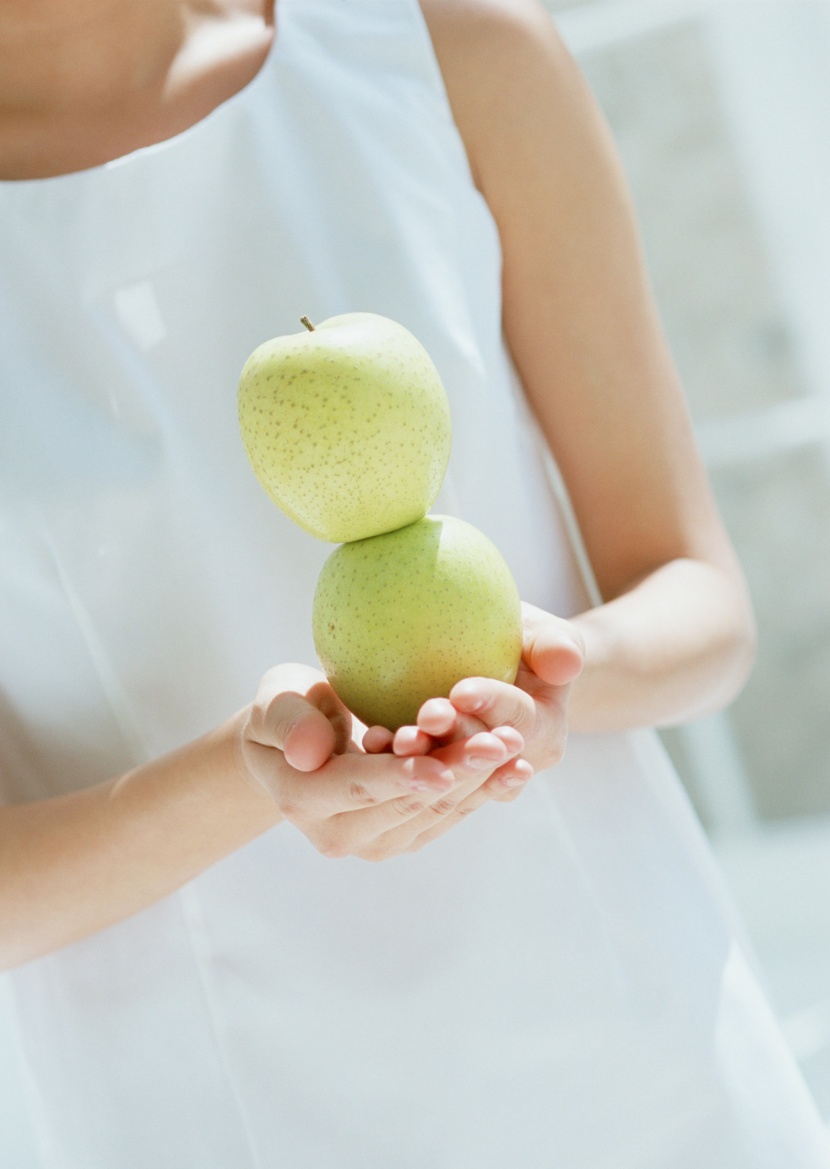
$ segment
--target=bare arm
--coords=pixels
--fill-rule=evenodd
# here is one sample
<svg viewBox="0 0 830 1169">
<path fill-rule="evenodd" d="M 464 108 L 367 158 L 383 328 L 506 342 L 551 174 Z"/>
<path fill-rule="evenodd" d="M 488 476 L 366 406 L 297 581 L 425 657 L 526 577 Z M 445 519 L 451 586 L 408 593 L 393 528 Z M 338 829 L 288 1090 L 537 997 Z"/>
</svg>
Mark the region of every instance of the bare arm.
<svg viewBox="0 0 830 1169">
<path fill-rule="evenodd" d="M 610 133 L 581 74 L 538 0 L 424 0 L 423 6 L 475 178 L 495 217 L 503 244 L 504 331 L 532 407 L 564 477 L 604 603 L 570 623 L 585 647 L 585 667 L 573 686 L 569 723 L 574 730 L 599 731 L 682 721 L 728 703 L 744 682 L 754 653 L 753 620 L 742 574 L 720 519 L 695 444 L 687 409 L 654 305 L 628 191 Z"/>
<path fill-rule="evenodd" d="M 523 748 L 523 737 L 512 728 L 473 728 L 469 736 L 437 750 L 428 758 L 364 753 L 352 742 L 353 720 L 316 669 L 285 664 L 264 676 L 255 701 L 223 726 L 172 753 L 116 779 L 67 796 L 0 808 L 0 970 L 17 966 L 127 918 L 168 895 L 209 867 L 284 819 L 293 823 L 324 856 L 379 860 L 421 848 L 491 798 L 510 798 L 511 762 Z"/>
<path fill-rule="evenodd" d="M 125 918 L 172 892 L 216 861 L 280 821 L 280 813 L 265 791 L 246 780 L 235 756 L 241 715 L 224 727 L 170 755 L 112 781 L 65 796 L 0 809 L 0 968 L 8 969 Z"/>
</svg>

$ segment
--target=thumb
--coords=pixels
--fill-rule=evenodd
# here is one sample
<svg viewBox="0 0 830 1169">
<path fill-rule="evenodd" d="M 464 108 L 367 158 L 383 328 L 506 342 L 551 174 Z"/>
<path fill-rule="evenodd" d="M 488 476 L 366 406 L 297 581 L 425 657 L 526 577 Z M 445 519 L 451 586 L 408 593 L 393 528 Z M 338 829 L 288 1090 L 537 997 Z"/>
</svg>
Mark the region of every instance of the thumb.
<svg viewBox="0 0 830 1169">
<path fill-rule="evenodd" d="M 307 667 L 292 664 L 272 668 L 261 681 L 246 730 L 248 737 L 261 745 L 282 750 L 288 763 L 299 770 L 310 771 L 322 766 L 333 754 L 344 751 L 350 736 L 350 716 L 319 672 Z"/>
<path fill-rule="evenodd" d="M 292 692 L 282 692 L 274 697 L 266 706 L 255 706 L 252 712 L 249 736 L 261 745 L 276 748 L 284 753 L 286 761 L 293 767 L 302 771 L 316 770 L 332 756 L 336 746 L 336 732 L 328 718 L 303 695 Z"/>
<path fill-rule="evenodd" d="M 579 632 L 572 623 L 528 604 L 523 604 L 523 643 L 522 656 L 525 664 L 543 681 L 550 685 L 561 686 L 573 682 L 581 673 L 584 663 L 584 642 Z"/>
</svg>

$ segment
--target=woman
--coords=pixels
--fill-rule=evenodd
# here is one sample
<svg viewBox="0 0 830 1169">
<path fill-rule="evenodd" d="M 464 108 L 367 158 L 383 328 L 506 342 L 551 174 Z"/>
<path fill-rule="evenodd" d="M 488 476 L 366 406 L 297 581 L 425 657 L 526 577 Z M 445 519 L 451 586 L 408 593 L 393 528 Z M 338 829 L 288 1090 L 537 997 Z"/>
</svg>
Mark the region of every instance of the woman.
<svg viewBox="0 0 830 1169">
<path fill-rule="evenodd" d="M 752 660 L 752 619 L 740 570 L 712 501 L 647 283 L 628 198 L 608 134 L 578 71 L 533 0 L 280 0 L 276 14 L 261 0 L 56 3 L 14 1 L 0 9 L 0 223 L 3 324 L 3 779 L 7 803 L 0 811 L 0 947 L 6 974 L 8 1159 L 40 1166 L 295 1166 L 542 1167 L 822 1166 L 824 1135 L 751 975 L 702 836 L 647 726 L 692 718 L 731 700 Z M 381 312 L 409 326 L 438 363 L 453 407 L 454 451 L 438 511 L 455 511 L 489 534 L 507 557 L 527 602 L 524 668 L 515 688 L 473 678 L 422 707 L 418 727 L 363 737 L 323 680 L 311 664 L 309 601 L 325 549 L 275 511 L 252 480 L 235 427 L 235 380 L 248 353 L 266 337 L 354 308 Z M 562 474 L 602 601 L 580 579 L 563 499 L 549 486 L 546 445 Z"/>
</svg>

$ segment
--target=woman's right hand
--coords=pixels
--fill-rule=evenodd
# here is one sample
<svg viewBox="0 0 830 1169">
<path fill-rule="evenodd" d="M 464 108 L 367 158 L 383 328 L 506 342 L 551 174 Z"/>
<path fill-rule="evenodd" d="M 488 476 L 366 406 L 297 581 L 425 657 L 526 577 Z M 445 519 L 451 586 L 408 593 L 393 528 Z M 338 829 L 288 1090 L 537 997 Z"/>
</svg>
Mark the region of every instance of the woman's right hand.
<svg viewBox="0 0 830 1169">
<path fill-rule="evenodd" d="M 321 672 L 302 665 L 282 665 L 271 670 L 265 675 L 239 735 L 240 756 L 247 776 L 271 795 L 282 817 L 295 825 L 324 857 L 355 856 L 375 862 L 416 850 L 458 823 L 488 797 L 474 797 L 494 772 L 521 752 L 524 744 L 521 735 L 511 726 L 476 733 L 427 754 L 400 757 L 392 753 L 367 754 L 359 744 L 366 730 L 339 700 Z"/>
</svg>

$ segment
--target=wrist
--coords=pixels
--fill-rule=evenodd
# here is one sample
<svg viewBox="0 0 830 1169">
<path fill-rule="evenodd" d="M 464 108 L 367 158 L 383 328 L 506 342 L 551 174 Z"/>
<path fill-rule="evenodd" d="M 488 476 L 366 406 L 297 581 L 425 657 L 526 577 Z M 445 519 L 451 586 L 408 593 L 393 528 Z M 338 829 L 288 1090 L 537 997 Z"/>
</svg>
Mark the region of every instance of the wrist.
<svg viewBox="0 0 830 1169">
<path fill-rule="evenodd" d="M 270 793 L 248 763 L 249 755 L 245 748 L 247 728 L 250 722 L 251 708 L 251 703 L 240 710 L 215 731 L 217 749 L 223 756 L 221 770 L 235 804 L 242 810 L 248 811 L 255 821 L 261 820 L 263 830 L 280 822 L 282 818 Z"/>
</svg>

